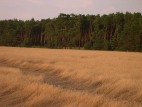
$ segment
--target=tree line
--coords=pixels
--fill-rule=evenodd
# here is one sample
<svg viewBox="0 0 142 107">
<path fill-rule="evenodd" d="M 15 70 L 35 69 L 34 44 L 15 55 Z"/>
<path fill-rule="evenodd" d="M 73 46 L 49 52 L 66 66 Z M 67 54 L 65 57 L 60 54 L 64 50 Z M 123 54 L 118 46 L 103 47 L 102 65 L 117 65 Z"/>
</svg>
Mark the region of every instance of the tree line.
<svg viewBox="0 0 142 107">
<path fill-rule="evenodd" d="M 31 47 L 36 46 L 52 48 L 79 48 L 97 50 L 110 50 L 131 51 L 142 51 L 142 14 L 140 13 L 131 13 L 127 12 L 125 13 L 121 13 L 117 12 L 119 13 L 99 16 L 101 15 L 83 15 L 67 14 L 61 13 L 57 18 L 49 19 L 35 20 L 33 19 L 24 21 L 15 19 L 11 20 L 0 20 L 0 45 L 3 46 L 18 46 Z"/>
</svg>

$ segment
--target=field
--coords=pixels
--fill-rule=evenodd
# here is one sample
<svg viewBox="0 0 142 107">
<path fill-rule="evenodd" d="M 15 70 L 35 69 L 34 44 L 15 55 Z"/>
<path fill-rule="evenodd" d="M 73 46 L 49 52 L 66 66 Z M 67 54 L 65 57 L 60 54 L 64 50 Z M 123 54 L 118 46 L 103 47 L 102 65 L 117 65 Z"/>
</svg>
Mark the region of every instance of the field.
<svg viewBox="0 0 142 107">
<path fill-rule="evenodd" d="M 77 50 L 67 50 L 63 49 L 59 50 L 55 49 L 49 49 L 27 48 L 20 48 L 4 47 L 0 47 L 0 107 L 142 107 L 142 53 L 124 52 L 97 51 Z"/>
</svg>

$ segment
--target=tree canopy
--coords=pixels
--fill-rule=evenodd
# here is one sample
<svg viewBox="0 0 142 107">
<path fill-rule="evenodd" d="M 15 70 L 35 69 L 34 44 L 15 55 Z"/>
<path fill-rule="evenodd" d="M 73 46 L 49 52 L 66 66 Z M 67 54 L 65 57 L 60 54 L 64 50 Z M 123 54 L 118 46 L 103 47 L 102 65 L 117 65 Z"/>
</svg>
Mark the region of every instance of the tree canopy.
<svg viewBox="0 0 142 107">
<path fill-rule="evenodd" d="M 52 48 L 80 48 L 96 50 L 110 50 L 131 51 L 142 51 L 142 14 L 140 13 L 132 13 L 134 14 L 127 12 L 124 14 L 125 13 L 121 13 L 117 12 L 119 13 L 99 16 L 101 15 L 83 15 L 67 14 L 61 13 L 57 18 L 51 19 L 34 20 L 34 19 L 24 21 L 15 19 L 11 20 L 0 20 L 0 45 L 3 46 L 23 46 L 27 47 L 38 46 Z"/>
</svg>

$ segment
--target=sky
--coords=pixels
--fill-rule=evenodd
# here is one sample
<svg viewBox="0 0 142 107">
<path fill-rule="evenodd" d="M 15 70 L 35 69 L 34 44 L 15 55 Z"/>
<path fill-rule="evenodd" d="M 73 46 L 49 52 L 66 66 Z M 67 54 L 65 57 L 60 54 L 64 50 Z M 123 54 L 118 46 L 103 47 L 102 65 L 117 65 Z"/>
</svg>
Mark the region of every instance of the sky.
<svg viewBox="0 0 142 107">
<path fill-rule="evenodd" d="M 141 12 L 142 14 L 142 0 L 0 0 L 0 20 L 9 19 L 14 19 L 14 18 L 22 20 L 27 20 L 33 18 L 37 20 L 38 20 L 57 17 L 60 13 L 72 14 L 70 13 L 79 14 L 91 14 L 95 15 L 100 14 L 100 15 L 118 12 L 124 12 L 122 13 L 129 12 Z"/>
</svg>

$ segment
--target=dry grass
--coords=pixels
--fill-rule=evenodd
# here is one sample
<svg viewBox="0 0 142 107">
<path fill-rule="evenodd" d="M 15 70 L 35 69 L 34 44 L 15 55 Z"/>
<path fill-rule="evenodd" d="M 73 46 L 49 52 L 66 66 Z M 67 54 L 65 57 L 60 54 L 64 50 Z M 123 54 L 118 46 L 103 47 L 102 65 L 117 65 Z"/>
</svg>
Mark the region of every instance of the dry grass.
<svg viewBox="0 0 142 107">
<path fill-rule="evenodd" d="M 95 51 L 73 50 L 59 50 L 41 49 L 19 48 L 4 47 L 0 47 L 0 107 L 142 107 L 142 53 L 115 52 Z"/>
</svg>

